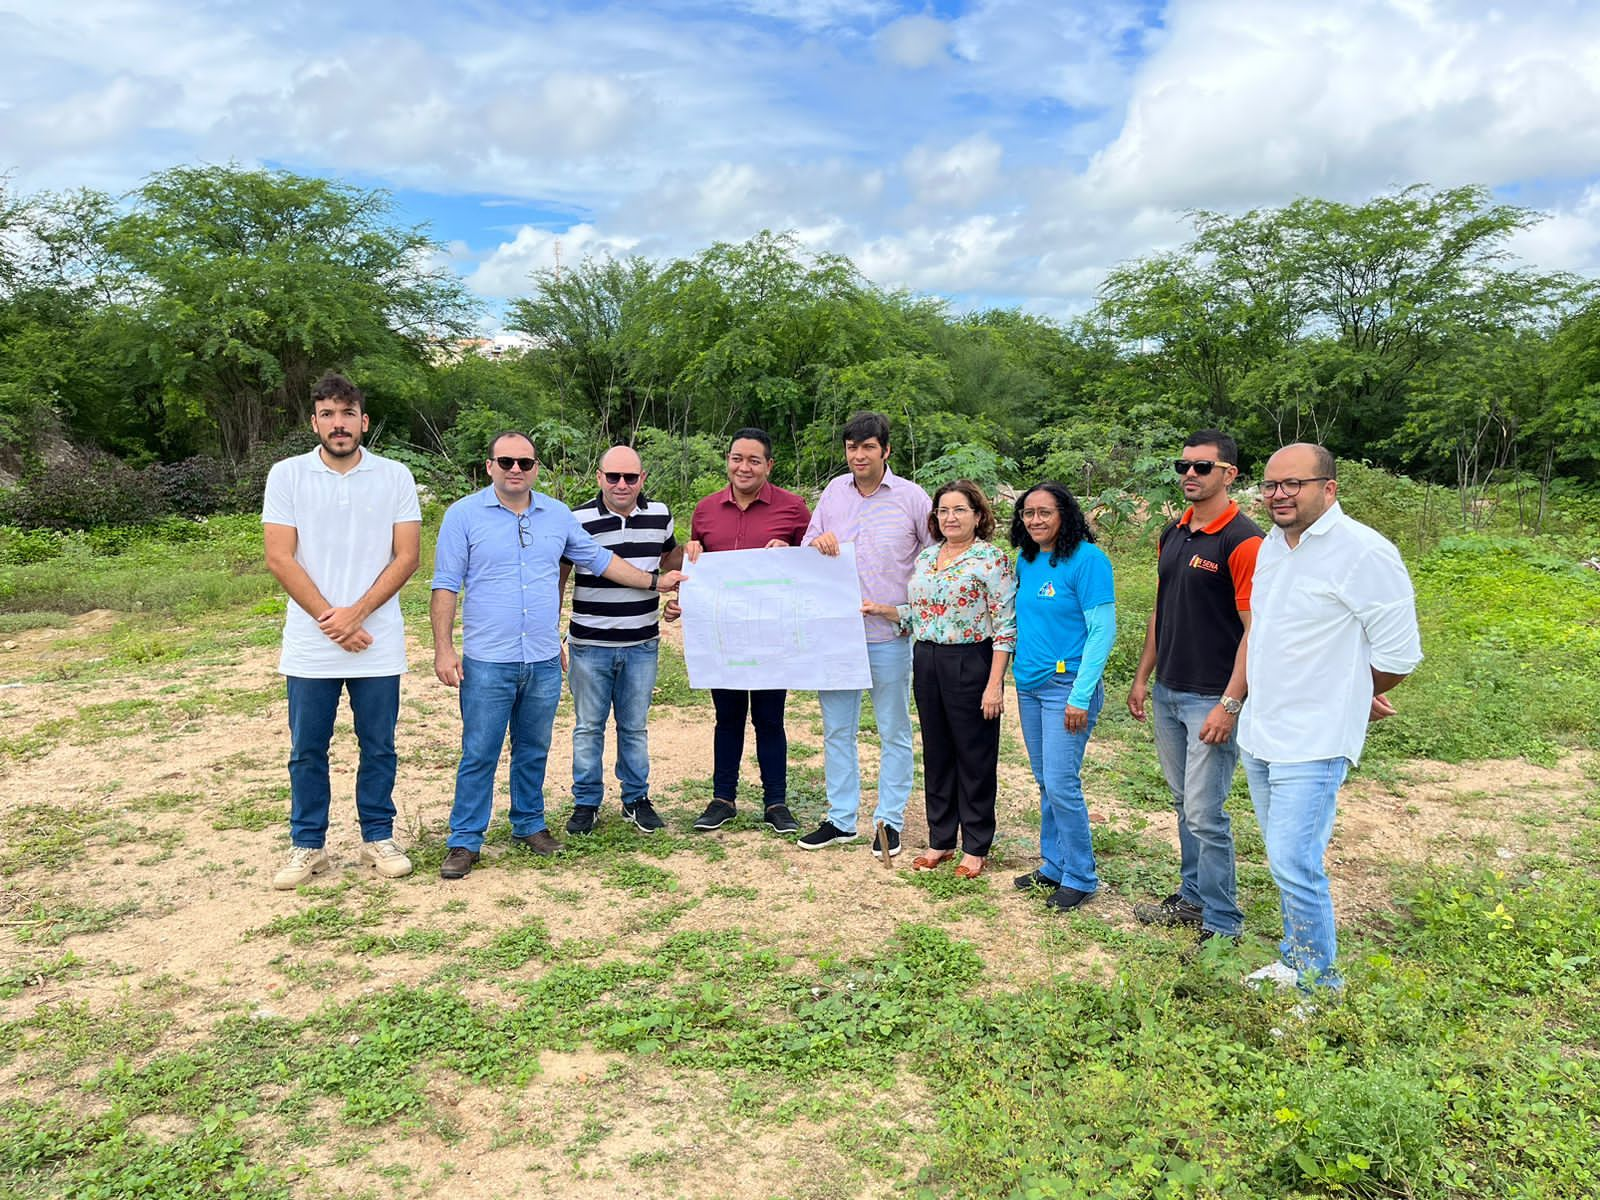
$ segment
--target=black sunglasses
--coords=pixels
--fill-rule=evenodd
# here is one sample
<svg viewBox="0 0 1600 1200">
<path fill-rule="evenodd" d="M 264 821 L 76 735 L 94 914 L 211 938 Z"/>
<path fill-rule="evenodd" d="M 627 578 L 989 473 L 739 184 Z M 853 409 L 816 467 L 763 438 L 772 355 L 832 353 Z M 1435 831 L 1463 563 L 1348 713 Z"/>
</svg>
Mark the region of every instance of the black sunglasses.
<svg viewBox="0 0 1600 1200">
<path fill-rule="evenodd" d="M 1234 465 L 1228 462 L 1204 460 L 1188 460 L 1179 458 L 1173 461 L 1172 465 L 1175 472 L 1181 476 L 1185 475 L 1192 469 L 1197 476 L 1202 477 L 1208 476 L 1214 468 L 1228 468 Z"/>
<path fill-rule="evenodd" d="M 537 465 L 537 460 L 533 458 L 517 458 L 509 456 L 499 456 L 492 460 L 503 470 L 510 471 L 514 467 L 524 472 L 531 472 Z"/>
<path fill-rule="evenodd" d="M 626 472 L 604 471 L 602 475 L 608 484 L 615 485 L 620 482 L 624 482 L 630 486 L 637 484 L 641 477 L 641 473 L 633 472 Z"/>
</svg>

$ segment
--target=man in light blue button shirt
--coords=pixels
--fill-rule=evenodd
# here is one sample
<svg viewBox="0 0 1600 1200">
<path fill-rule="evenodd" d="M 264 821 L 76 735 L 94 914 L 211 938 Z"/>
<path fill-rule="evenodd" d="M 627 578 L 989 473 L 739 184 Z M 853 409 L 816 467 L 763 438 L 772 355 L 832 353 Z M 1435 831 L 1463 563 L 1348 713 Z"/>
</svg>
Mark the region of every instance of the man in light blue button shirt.
<svg viewBox="0 0 1600 1200">
<path fill-rule="evenodd" d="M 510 809 L 513 842 L 544 856 L 562 849 L 546 828 L 542 787 L 554 719 L 562 687 L 559 639 L 559 566 L 563 557 L 590 573 L 629 587 L 671 591 L 682 577 L 679 572 L 643 572 L 597 544 L 563 503 L 532 490 L 538 467 L 531 439 L 510 431 L 493 437 L 485 466 L 493 485 L 452 504 L 438 532 L 430 609 L 437 678 L 461 691 L 462 746 L 442 879 L 462 879 L 477 861 L 491 815 L 494 775 L 509 726 L 511 746 Z M 465 590 L 462 657 L 453 646 L 458 594 Z"/>
</svg>

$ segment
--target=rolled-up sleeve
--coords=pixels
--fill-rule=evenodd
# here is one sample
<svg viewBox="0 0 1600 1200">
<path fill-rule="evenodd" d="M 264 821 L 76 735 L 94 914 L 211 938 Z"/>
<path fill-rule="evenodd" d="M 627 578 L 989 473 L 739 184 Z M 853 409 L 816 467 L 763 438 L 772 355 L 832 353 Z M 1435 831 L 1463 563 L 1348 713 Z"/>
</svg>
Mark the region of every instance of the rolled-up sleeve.
<svg viewBox="0 0 1600 1200">
<path fill-rule="evenodd" d="M 1398 552 L 1386 544 L 1363 556 L 1347 580 L 1347 603 L 1364 630 L 1371 649 L 1370 667 L 1389 674 L 1407 675 L 1414 671 L 1423 658 L 1412 583 Z"/>
<path fill-rule="evenodd" d="M 445 590 L 459 594 L 463 587 L 468 555 L 468 543 L 465 512 L 460 506 L 453 506 L 445 512 L 436 541 L 434 570 L 430 587 L 435 590 Z"/>
</svg>

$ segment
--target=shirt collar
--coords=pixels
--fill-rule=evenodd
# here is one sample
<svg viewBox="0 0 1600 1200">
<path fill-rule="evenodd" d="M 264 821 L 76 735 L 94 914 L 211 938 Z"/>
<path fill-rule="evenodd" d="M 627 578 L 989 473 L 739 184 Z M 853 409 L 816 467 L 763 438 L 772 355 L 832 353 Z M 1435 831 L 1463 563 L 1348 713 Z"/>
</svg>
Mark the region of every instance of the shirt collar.
<svg viewBox="0 0 1600 1200">
<path fill-rule="evenodd" d="M 884 475 L 879 484 L 879 488 L 890 488 L 893 484 L 903 482 L 902 478 L 896 475 L 886 464 Z M 847 486 L 856 492 L 858 496 L 863 496 L 854 483 L 853 474 L 846 475 Z"/>
<path fill-rule="evenodd" d="M 1305 530 L 1303 536 L 1321 536 L 1327 534 L 1341 523 L 1345 518 L 1339 503 L 1336 499 L 1323 514 L 1309 527 Z"/>
<path fill-rule="evenodd" d="M 769 480 L 764 484 L 751 503 L 760 503 L 771 504 L 777 488 Z M 723 503 L 737 505 L 737 501 L 734 495 L 731 483 L 721 494 Z"/>
<path fill-rule="evenodd" d="M 481 494 L 485 507 L 505 507 L 499 500 L 492 482 Z M 548 498 L 535 490 L 530 490 L 530 511 L 548 507 Z"/>
<path fill-rule="evenodd" d="M 356 465 L 347 472 L 337 472 L 323 460 L 320 445 L 309 452 L 308 457 L 312 460 L 316 467 L 330 474 L 339 475 L 346 475 L 359 471 L 373 469 L 373 464 L 369 461 L 372 456 L 364 446 L 358 448 L 359 457 Z"/>
<path fill-rule="evenodd" d="M 1230 500 L 1226 509 L 1214 520 L 1201 528 L 1199 532 L 1207 534 L 1216 534 L 1226 527 L 1239 513 L 1237 502 Z M 1194 515 L 1194 510 L 1192 506 L 1185 511 L 1178 524 L 1189 527 Z"/>
</svg>

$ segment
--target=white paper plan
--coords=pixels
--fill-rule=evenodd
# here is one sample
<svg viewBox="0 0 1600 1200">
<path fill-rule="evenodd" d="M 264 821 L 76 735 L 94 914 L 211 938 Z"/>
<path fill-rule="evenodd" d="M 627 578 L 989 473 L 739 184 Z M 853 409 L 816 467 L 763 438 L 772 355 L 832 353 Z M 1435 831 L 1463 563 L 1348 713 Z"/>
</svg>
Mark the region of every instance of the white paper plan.
<svg viewBox="0 0 1600 1200">
<path fill-rule="evenodd" d="M 837 556 L 826 556 L 807 546 L 706 553 L 682 568 L 689 576 L 680 587 L 686 666 L 692 688 L 824 690 L 828 689 L 867 689 L 871 684 L 853 543 L 845 543 Z"/>
</svg>

